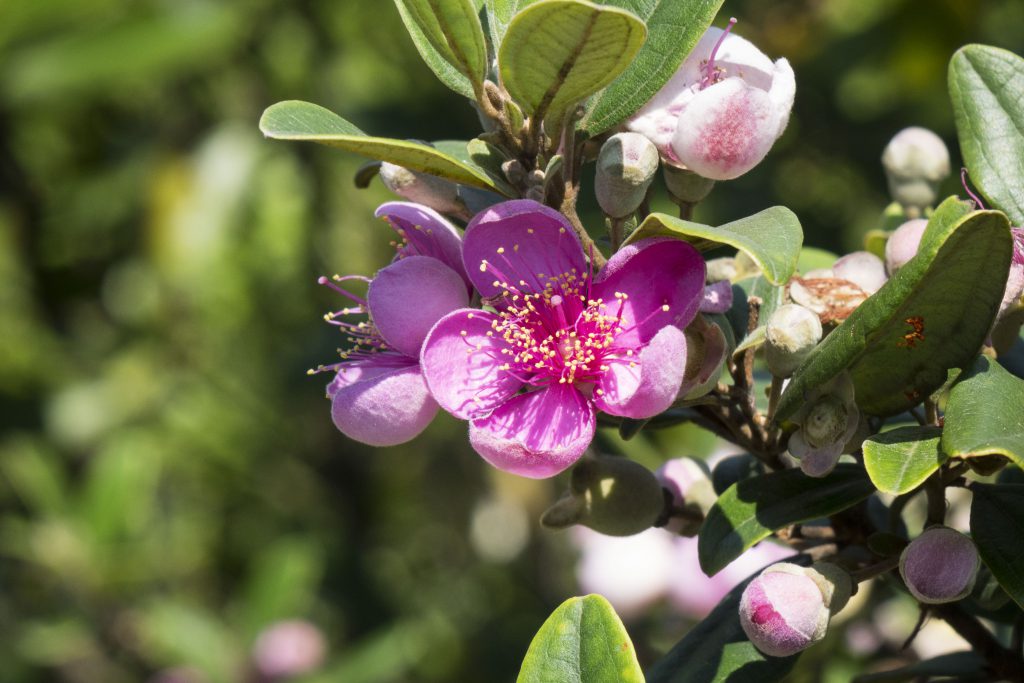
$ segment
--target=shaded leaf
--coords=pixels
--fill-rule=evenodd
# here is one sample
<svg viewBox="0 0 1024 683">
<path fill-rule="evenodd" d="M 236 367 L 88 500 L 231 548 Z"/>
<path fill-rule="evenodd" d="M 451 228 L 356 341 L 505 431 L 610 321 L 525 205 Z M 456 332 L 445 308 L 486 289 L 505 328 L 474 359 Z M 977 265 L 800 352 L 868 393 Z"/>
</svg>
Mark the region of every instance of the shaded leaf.
<svg viewBox="0 0 1024 683">
<path fill-rule="evenodd" d="M 945 428 L 942 439 L 942 447 L 950 456 L 967 457 L 997 454 L 1008 457 L 1019 466 L 1024 466 L 1024 382 L 987 357 L 979 356 L 969 372 L 963 374 L 951 389 L 945 412 Z"/>
<path fill-rule="evenodd" d="M 973 496 L 970 521 L 971 535 L 982 559 L 1003 588 L 1018 605 L 1024 608 L 1024 544 L 1020 543 L 1024 535 L 1024 485 L 1004 484 L 994 485 L 974 484 L 972 488 Z"/>
<path fill-rule="evenodd" d="M 934 677 L 953 678 L 958 681 L 989 681 L 986 661 L 975 652 L 965 651 L 946 654 L 894 670 L 862 675 L 853 678 L 853 683 L 896 683 Z"/>
</svg>

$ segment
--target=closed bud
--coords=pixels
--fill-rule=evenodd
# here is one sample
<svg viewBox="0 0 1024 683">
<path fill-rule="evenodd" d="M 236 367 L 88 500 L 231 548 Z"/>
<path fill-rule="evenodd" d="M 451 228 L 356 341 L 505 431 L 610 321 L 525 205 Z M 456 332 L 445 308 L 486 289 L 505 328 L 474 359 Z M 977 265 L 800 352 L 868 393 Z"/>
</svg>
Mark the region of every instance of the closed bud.
<svg viewBox="0 0 1024 683">
<path fill-rule="evenodd" d="M 597 200 L 605 214 L 613 218 L 623 218 L 635 212 L 642 202 L 658 168 L 659 156 L 656 146 L 641 134 L 628 132 L 613 135 L 602 146 L 598 157 L 595 184 Z"/>
<path fill-rule="evenodd" d="M 869 295 L 878 291 L 887 280 L 885 265 L 876 255 L 866 251 L 857 251 L 839 258 L 833 265 L 831 269 L 834 277 L 852 282 Z"/>
<path fill-rule="evenodd" d="M 773 375 L 783 378 L 789 377 L 819 342 L 823 332 L 819 317 L 808 309 L 796 304 L 788 304 L 780 307 L 770 317 L 765 330 L 765 349 L 768 366 Z"/>
<path fill-rule="evenodd" d="M 571 474 L 569 492 L 542 516 L 541 523 L 547 528 L 564 528 L 577 523 L 609 536 L 627 536 L 639 533 L 652 526 L 665 512 L 666 498 L 660 482 L 654 474 L 641 465 L 625 457 L 599 456 L 582 458 L 574 467 Z"/>
<path fill-rule="evenodd" d="M 942 526 L 934 526 L 926 530 L 909 544 L 901 555 L 899 567 L 901 576 L 912 594 L 922 603 L 935 604 L 957 601 L 968 595 L 973 588 L 980 566 L 980 558 L 972 540 L 954 529 Z"/>
<path fill-rule="evenodd" d="M 809 647 L 824 638 L 831 615 L 838 611 L 848 599 L 853 586 L 849 575 L 834 565 L 822 563 L 809 568 L 790 563 L 780 563 L 770 566 L 748 584 L 741 597 L 739 612 L 741 627 L 758 650 L 770 656 L 781 657 L 792 655 Z"/>
<path fill-rule="evenodd" d="M 927 207 L 933 206 L 938 196 L 938 184 L 950 174 L 950 160 L 948 150 L 941 138 L 931 131 L 920 127 L 909 127 L 897 133 L 885 148 L 882 159 L 892 197 L 912 214 L 918 213 Z"/>
<path fill-rule="evenodd" d="M 667 188 L 674 201 L 678 204 L 696 204 L 706 198 L 715 185 L 715 181 L 704 177 L 690 170 L 677 167 L 666 163 L 663 167 L 663 177 Z"/>
<path fill-rule="evenodd" d="M 465 218 L 469 218 L 464 204 L 458 193 L 458 186 L 450 181 L 407 169 L 384 161 L 380 169 L 380 177 L 386 187 L 395 194 L 411 202 L 421 204 L 444 214 Z"/>
<path fill-rule="evenodd" d="M 657 470 L 656 475 L 663 486 L 672 496 L 672 507 L 687 510 L 695 514 L 671 516 L 665 526 L 666 530 L 688 537 L 696 535 L 701 525 L 701 516 L 707 513 L 713 505 L 716 499 L 707 467 L 702 461 L 685 457 L 667 461 Z"/>
<path fill-rule="evenodd" d="M 732 257 L 721 257 L 706 261 L 706 282 L 710 284 L 715 282 L 730 281 L 737 276 L 738 271 L 736 259 Z"/>
<path fill-rule="evenodd" d="M 898 270 L 915 256 L 928 223 L 926 219 L 913 219 L 902 224 L 890 235 L 885 247 L 886 268 L 890 276 L 894 275 Z"/>
<path fill-rule="evenodd" d="M 322 665 L 326 652 L 326 643 L 323 635 L 317 627 L 307 621 L 295 619 L 276 622 L 260 633 L 253 648 L 253 661 L 261 674 L 271 680 L 289 678 L 310 672 Z"/>
</svg>

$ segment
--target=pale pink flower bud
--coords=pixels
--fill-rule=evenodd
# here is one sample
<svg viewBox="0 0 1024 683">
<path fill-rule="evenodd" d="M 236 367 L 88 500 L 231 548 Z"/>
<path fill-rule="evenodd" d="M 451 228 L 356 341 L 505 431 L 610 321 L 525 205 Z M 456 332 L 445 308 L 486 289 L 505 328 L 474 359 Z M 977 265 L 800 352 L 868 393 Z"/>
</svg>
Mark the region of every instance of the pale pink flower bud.
<svg viewBox="0 0 1024 683">
<path fill-rule="evenodd" d="M 667 461 L 655 473 L 661 484 L 672 496 L 672 507 L 686 509 L 696 513 L 705 514 L 715 502 L 715 495 L 707 466 L 702 461 L 685 457 Z M 700 516 L 671 516 L 664 528 L 671 532 L 692 538 L 698 531 L 701 524 Z"/>
<path fill-rule="evenodd" d="M 255 642 L 252 654 L 255 666 L 262 675 L 271 679 L 278 679 L 296 676 L 313 671 L 323 663 L 326 652 L 326 643 L 323 635 L 317 627 L 305 620 L 287 620 L 274 623 L 260 633 Z"/>
<path fill-rule="evenodd" d="M 967 596 L 973 588 L 980 565 L 980 558 L 972 540 L 954 529 L 941 526 L 935 526 L 926 530 L 905 548 L 900 558 L 900 573 L 910 592 L 922 603 L 935 604 L 957 601 Z"/>
<path fill-rule="evenodd" d="M 771 315 L 766 326 L 765 347 L 766 358 L 769 368 L 773 375 L 784 378 L 789 377 L 819 342 L 822 337 L 823 331 L 819 316 L 804 307 L 796 304 L 787 304 L 780 307 Z"/>
<path fill-rule="evenodd" d="M 627 132 L 614 135 L 607 140 L 601 148 L 597 162 L 595 189 L 597 200 L 605 214 L 614 218 L 623 218 L 633 213 L 641 204 L 658 169 L 659 159 L 658 151 L 652 142 L 640 134 Z"/>
<path fill-rule="evenodd" d="M 795 94 L 795 76 L 787 60 L 780 59 L 774 63 L 751 43 L 727 30 L 710 28 L 671 79 L 627 124 L 629 129 L 643 134 L 656 144 L 664 157 L 672 163 L 685 167 L 706 178 L 724 180 L 735 178 L 749 171 L 763 159 L 787 125 Z"/>
<path fill-rule="evenodd" d="M 832 270 L 835 278 L 846 280 L 855 284 L 868 294 L 874 294 L 887 280 L 885 266 L 880 258 L 868 251 L 858 251 L 841 257 L 834 263 Z"/>
<path fill-rule="evenodd" d="M 890 276 L 894 275 L 898 270 L 915 256 L 928 223 L 927 219 L 913 219 L 902 224 L 890 236 L 885 247 L 886 268 Z"/>
<path fill-rule="evenodd" d="M 919 211 L 934 204 L 938 196 L 938 184 L 950 174 L 950 160 L 948 150 L 941 138 L 931 131 L 920 127 L 909 127 L 896 134 L 884 150 L 882 160 L 888 180 L 890 192 L 894 199 L 906 208 Z"/>
</svg>

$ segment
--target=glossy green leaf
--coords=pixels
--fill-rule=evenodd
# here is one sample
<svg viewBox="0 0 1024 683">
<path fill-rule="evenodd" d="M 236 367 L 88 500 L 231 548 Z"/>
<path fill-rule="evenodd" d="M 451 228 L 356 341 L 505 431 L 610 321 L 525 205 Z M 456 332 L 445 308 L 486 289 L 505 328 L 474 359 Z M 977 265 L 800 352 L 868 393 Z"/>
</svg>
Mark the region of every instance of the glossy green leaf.
<svg viewBox="0 0 1024 683">
<path fill-rule="evenodd" d="M 369 136 L 348 121 L 322 107 L 311 103 L 291 100 L 277 103 L 266 110 L 260 120 L 260 130 L 269 138 L 313 142 L 345 150 L 373 159 L 390 162 L 414 170 L 449 179 L 462 184 L 498 192 L 504 191 L 484 170 L 423 143 Z"/>
<path fill-rule="evenodd" d="M 805 362 L 798 368 L 781 399 L 777 415 L 782 420 L 795 413 L 809 391 L 848 369 L 854 382 L 857 402 L 867 414 L 886 415 L 897 414 L 920 402 L 946 382 L 949 369 L 966 367 L 973 359 L 989 331 L 1003 293 L 1012 252 L 1012 240 L 1006 215 L 993 211 L 975 212 L 957 219 L 957 207 L 944 204 L 933 216 L 916 256 L 880 289 L 863 303 L 811 353 Z"/>
<path fill-rule="evenodd" d="M 743 251 L 757 263 L 770 283 L 776 285 L 784 285 L 795 271 L 801 250 L 803 235 L 799 221 L 795 214 L 785 207 L 778 206 L 767 209 L 748 217 L 717 227 L 708 226 L 659 213 L 650 214 L 628 239 L 627 243 L 654 236 L 669 236 L 685 240 L 704 250 L 723 245 L 728 245 Z"/>
<path fill-rule="evenodd" d="M 1006 50 L 982 45 L 968 45 L 957 51 L 950 62 L 948 78 L 961 150 L 972 181 L 988 201 L 1007 214 L 1016 226 L 1024 223 L 1024 100 L 1020 97 L 1024 87 L 1024 59 Z"/>
<path fill-rule="evenodd" d="M 481 86 L 486 75 L 487 57 L 485 38 L 475 5 L 471 0 L 395 0 L 399 13 L 417 49 L 427 64 L 440 80 L 457 92 L 473 99 Z"/>
<path fill-rule="evenodd" d="M 503 85 L 526 113 L 538 118 L 560 121 L 565 111 L 607 85 L 632 62 L 646 37 L 646 28 L 643 22 L 630 12 L 581 0 L 542 0 L 528 6 L 514 17 L 500 46 L 499 67 Z"/>
<path fill-rule="evenodd" d="M 969 372 L 963 374 L 951 389 L 945 412 L 945 428 L 942 439 L 942 447 L 950 456 L 967 457 L 997 454 L 1006 456 L 1020 466 L 1024 466 L 1024 380 L 1013 375 L 996 362 L 984 356 L 979 356 Z"/>
<path fill-rule="evenodd" d="M 737 586 L 724 597 L 714 610 L 646 672 L 646 683 L 773 683 L 783 680 L 793 668 L 799 658 L 799 654 L 781 658 L 765 656 L 757 650 L 745 635 L 739 621 L 739 604 L 743 591 L 758 572 Z M 800 558 L 793 558 L 798 563 L 804 564 Z"/>
<path fill-rule="evenodd" d="M 973 498 L 970 523 L 971 535 L 982 559 L 1003 588 L 1017 604 L 1024 608 L 1024 544 L 1021 540 L 1024 536 L 1024 485 L 1001 484 L 997 485 L 974 484 L 972 488 Z"/>
<path fill-rule="evenodd" d="M 634 59 L 618 78 L 591 100 L 580 127 L 592 136 L 609 129 L 629 117 L 654 96 L 676 71 L 710 25 L 724 0 L 690 0 L 683 2 L 676 0 L 609 0 L 609 3 L 631 11 L 647 23 L 648 38 Z"/>
<path fill-rule="evenodd" d="M 598 594 L 571 598 L 560 605 L 543 624 L 531 642 L 516 683 L 594 683 L 600 681 L 614 681 L 618 683 L 643 683 L 644 679 L 631 641 L 622 623 L 607 600 Z"/>
<path fill-rule="evenodd" d="M 872 436 L 863 443 L 864 462 L 868 475 L 879 490 L 896 495 L 908 492 L 918 487 L 950 457 L 940 449 L 941 428 L 927 426 L 916 427 L 898 428 Z"/>
<path fill-rule="evenodd" d="M 776 531 L 789 525 L 835 514 L 867 498 L 876 489 L 861 467 L 850 464 L 841 464 L 825 478 L 810 478 L 798 469 L 786 470 L 740 481 L 725 491 L 708 513 L 699 535 L 698 554 L 701 567 L 708 576 L 714 575 L 746 550 Z"/>
</svg>

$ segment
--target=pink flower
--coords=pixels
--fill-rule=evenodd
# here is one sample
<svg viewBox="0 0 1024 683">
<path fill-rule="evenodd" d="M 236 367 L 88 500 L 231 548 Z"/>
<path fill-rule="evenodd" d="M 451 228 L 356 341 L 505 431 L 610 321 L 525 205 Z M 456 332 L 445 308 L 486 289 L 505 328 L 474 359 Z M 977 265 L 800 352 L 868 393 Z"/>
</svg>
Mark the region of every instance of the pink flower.
<svg viewBox="0 0 1024 683">
<path fill-rule="evenodd" d="M 706 178 L 724 180 L 735 178 L 749 171 L 764 158 L 787 125 L 795 94 L 795 76 L 786 58 L 774 63 L 751 43 L 727 30 L 710 27 L 679 69 L 665 85 L 627 124 L 629 130 L 643 134 L 656 144 L 665 160 L 675 165 L 681 165 Z"/>
<path fill-rule="evenodd" d="M 432 209 L 413 204 L 395 202 L 382 205 L 375 214 L 386 219 L 404 239 L 392 264 L 380 270 L 372 279 L 355 276 L 320 278 L 320 282 L 346 297 L 351 305 L 324 316 L 330 323 L 339 327 L 350 345 L 341 354 L 342 361 L 310 372 L 335 371 L 335 376 L 326 389 L 332 401 L 332 418 L 338 429 L 350 438 L 375 446 L 389 446 L 409 441 L 425 429 L 439 408 L 427 389 L 419 364 L 420 347 L 430 328 L 445 314 L 468 305 L 470 289 L 461 261 L 461 237 L 455 228 Z M 359 297 L 338 285 L 355 279 L 369 283 L 366 298 Z M 369 319 L 354 323 L 342 319 L 346 316 L 367 314 Z"/>
<path fill-rule="evenodd" d="M 444 410 L 470 422 L 470 443 L 483 458 L 499 469 L 532 478 L 551 477 L 575 463 L 589 444 L 595 432 L 597 410 L 624 417 L 649 418 L 670 406 L 679 390 L 686 362 L 686 340 L 682 329 L 694 318 L 703 296 L 704 264 L 696 250 L 681 240 L 647 239 L 620 249 L 596 277 L 590 272 L 578 238 L 563 215 L 528 199 L 497 204 L 470 221 L 465 234 L 463 257 L 468 275 L 491 310 L 463 309 L 444 316 L 431 330 L 421 352 L 421 366 L 431 393 Z"/>
</svg>

